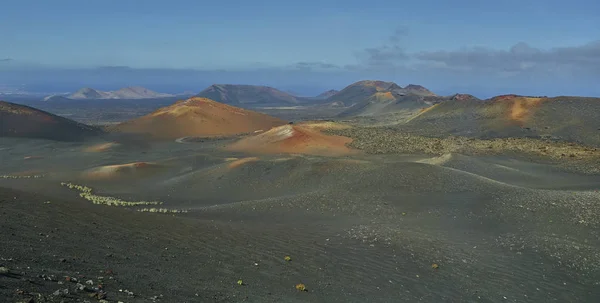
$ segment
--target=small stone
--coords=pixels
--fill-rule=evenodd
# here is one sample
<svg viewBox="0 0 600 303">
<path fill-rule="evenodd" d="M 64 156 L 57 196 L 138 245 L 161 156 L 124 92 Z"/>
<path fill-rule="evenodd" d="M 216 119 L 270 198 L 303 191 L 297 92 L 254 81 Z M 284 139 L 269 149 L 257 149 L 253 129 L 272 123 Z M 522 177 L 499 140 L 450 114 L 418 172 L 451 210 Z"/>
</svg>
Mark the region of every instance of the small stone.
<svg viewBox="0 0 600 303">
<path fill-rule="evenodd" d="M 94 285 L 94 284 L 93 280 L 87 280 L 85 283 L 88 285 Z"/>
<path fill-rule="evenodd" d="M 86 286 L 80 283 L 77 283 L 76 285 L 76 289 L 80 291 L 84 291 L 86 290 Z"/>
<path fill-rule="evenodd" d="M 58 289 L 60 290 L 56 290 L 53 294 L 55 296 L 64 296 L 69 294 L 69 290 L 67 289 Z"/>
<path fill-rule="evenodd" d="M 290 262 L 292 260 L 291 257 L 286 255 L 284 258 L 284 260 Z"/>
<path fill-rule="evenodd" d="M 439 265 L 435 263 L 434 263 L 431 265 L 432 269 L 438 269 L 439 267 Z"/>
<path fill-rule="evenodd" d="M 297 284 L 296 284 L 295 288 L 299 291 L 307 291 L 307 289 L 305 285 L 301 283 Z"/>
<path fill-rule="evenodd" d="M 2 267 L 4 266 L 0 267 L 0 274 L 4 274 L 5 275 L 10 273 L 10 270 L 6 267 Z"/>
</svg>

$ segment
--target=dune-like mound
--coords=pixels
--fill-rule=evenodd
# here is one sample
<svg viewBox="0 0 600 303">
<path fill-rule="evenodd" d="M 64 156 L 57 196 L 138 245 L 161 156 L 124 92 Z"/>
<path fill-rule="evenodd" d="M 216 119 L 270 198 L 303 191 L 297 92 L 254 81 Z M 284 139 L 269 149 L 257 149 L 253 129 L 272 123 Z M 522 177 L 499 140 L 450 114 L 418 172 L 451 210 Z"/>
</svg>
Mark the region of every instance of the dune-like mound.
<svg viewBox="0 0 600 303">
<path fill-rule="evenodd" d="M 132 163 L 96 167 L 88 170 L 83 173 L 83 177 L 87 179 L 98 180 L 114 180 L 124 178 L 140 178 L 152 176 L 164 169 L 164 166 L 159 164 L 146 162 L 136 162 Z"/>
<path fill-rule="evenodd" d="M 254 136 L 244 138 L 228 146 L 226 149 L 233 151 L 238 151 L 262 154 L 292 153 L 328 156 L 334 156 L 350 154 L 354 152 L 345 145 L 353 140 L 347 137 L 326 135 L 316 129 L 312 129 L 299 125 L 284 125 L 272 129 Z"/>
<path fill-rule="evenodd" d="M 158 139 L 175 139 L 183 137 L 198 136 L 206 137 L 227 136 L 268 129 L 288 123 L 286 121 L 264 114 L 231 106 L 204 98 L 195 97 L 185 100 L 181 100 L 170 106 L 161 108 L 151 114 L 113 126 L 110 130 L 116 132 L 147 134 Z"/>
<path fill-rule="evenodd" d="M 245 157 L 247 158 L 235 159 L 231 159 L 231 160 L 228 164 L 228 168 L 232 168 L 230 169 L 236 168 L 248 163 L 259 161 L 260 159 L 256 157 Z"/>
<path fill-rule="evenodd" d="M 85 152 L 104 152 L 112 150 L 117 147 L 121 145 L 120 144 L 115 142 L 107 142 L 105 143 L 101 143 L 86 147 L 82 150 Z"/>
<path fill-rule="evenodd" d="M 0 137 L 13 137 L 36 138 L 63 141 L 79 141 L 91 136 L 95 136 L 103 133 L 100 129 L 80 123 L 74 121 L 69 119 L 51 114 L 47 112 L 23 105 L 0 101 Z"/>
</svg>

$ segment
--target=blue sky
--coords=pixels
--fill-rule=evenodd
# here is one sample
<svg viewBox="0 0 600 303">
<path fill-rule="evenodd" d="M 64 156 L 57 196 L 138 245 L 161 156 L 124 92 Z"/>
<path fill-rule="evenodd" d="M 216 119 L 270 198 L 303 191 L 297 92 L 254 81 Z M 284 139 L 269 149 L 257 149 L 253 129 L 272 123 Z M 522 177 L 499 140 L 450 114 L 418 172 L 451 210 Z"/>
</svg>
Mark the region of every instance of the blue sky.
<svg viewBox="0 0 600 303">
<path fill-rule="evenodd" d="M 64 89 L 71 86 L 84 85 L 109 88 L 137 84 L 159 87 L 167 90 L 180 89 L 199 90 L 211 83 L 235 83 L 264 84 L 295 90 L 340 88 L 352 81 L 370 78 L 393 81 L 399 84 L 419 83 L 441 93 L 469 90 L 479 94 L 509 93 L 584 94 L 600 95 L 596 84 L 600 78 L 600 2 L 591 0 L 525 0 L 482 1 L 478 0 L 356 1 L 305 0 L 292 2 L 267 0 L 257 1 L 233 0 L 205 1 L 177 0 L 166 1 L 100 0 L 4 0 L 0 6 L 0 82 L 30 82 L 34 85 Z M 126 66 L 130 69 L 97 70 L 102 66 Z"/>
</svg>

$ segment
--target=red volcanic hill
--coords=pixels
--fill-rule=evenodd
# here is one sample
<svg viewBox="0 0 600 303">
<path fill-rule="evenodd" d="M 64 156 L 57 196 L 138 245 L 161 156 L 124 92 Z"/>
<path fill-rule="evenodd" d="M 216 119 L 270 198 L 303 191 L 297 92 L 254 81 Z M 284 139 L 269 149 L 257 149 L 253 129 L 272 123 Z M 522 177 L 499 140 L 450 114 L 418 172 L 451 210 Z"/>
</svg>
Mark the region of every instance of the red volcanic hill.
<svg viewBox="0 0 600 303">
<path fill-rule="evenodd" d="M 57 116 L 41 110 L 26 106 L 8 102 L 0 101 L 0 137 L 13 137 L 36 138 L 63 141 L 78 141 L 90 136 L 98 135 L 102 133 L 100 129 L 80 123 L 74 121 L 63 117 Z"/>
<path fill-rule="evenodd" d="M 266 131 L 273 127 L 286 124 L 286 121 L 264 114 L 231 106 L 205 98 L 194 97 L 189 99 L 179 101 L 169 106 L 161 108 L 154 112 L 145 116 L 119 124 L 110 129 L 111 131 L 129 133 L 148 134 L 157 139 L 173 139 L 192 136 L 202 136 L 206 137 L 234 135 L 262 130 Z"/>
<path fill-rule="evenodd" d="M 354 152 L 345 145 L 353 140 L 347 137 L 327 135 L 320 132 L 319 125 L 312 126 L 309 124 L 301 125 L 286 125 L 273 128 L 266 132 L 257 135 L 244 138 L 228 146 L 226 149 L 233 151 L 238 151 L 259 154 L 275 154 L 282 153 L 305 154 L 328 156 L 336 156 L 349 154 Z"/>
</svg>

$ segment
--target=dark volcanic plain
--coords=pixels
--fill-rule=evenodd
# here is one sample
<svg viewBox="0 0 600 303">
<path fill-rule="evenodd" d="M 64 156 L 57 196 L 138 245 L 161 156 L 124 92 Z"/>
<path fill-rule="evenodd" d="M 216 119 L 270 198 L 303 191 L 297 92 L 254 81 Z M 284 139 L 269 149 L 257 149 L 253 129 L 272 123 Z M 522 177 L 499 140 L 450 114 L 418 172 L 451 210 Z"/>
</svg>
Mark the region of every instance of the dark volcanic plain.
<svg viewBox="0 0 600 303">
<path fill-rule="evenodd" d="M 86 301 L 133 302 L 599 302 L 600 293 L 600 155 L 596 145 L 524 136 L 436 136 L 416 132 L 416 123 L 428 117 L 424 113 L 404 124 L 386 128 L 366 127 L 362 123 L 314 122 L 294 126 L 351 137 L 354 152 L 326 157 L 304 154 L 256 154 L 228 151 L 239 136 L 169 141 L 145 141 L 109 134 L 80 142 L 64 142 L 19 138 L 0 138 L 0 302 L 82 302 Z M 310 137 L 293 141 L 295 128 L 284 126 L 276 139 L 285 138 L 285 144 L 310 144 Z M 89 187 L 87 192 L 67 187 L 66 182 Z M 298 291 L 295 286 L 302 282 L 308 291 Z"/>
</svg>

